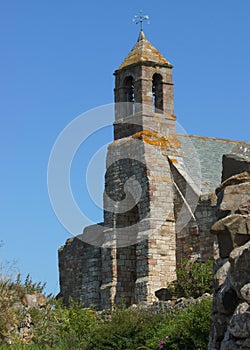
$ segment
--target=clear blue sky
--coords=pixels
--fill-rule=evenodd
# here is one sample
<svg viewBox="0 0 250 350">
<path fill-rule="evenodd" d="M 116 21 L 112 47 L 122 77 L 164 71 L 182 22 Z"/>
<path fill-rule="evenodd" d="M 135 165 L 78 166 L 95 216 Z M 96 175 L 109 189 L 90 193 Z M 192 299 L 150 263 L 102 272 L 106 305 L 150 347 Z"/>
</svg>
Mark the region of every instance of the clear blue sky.
<svg viewBox="0 0 250 350">
<path fill-rule="evenodd" d="M 150 16 L 150 25 L 145 25 L 145 32 L 148 39 L 174 66 L 175 98 L 175 112 L 179 122 L 189 134 L 249 141 L 250 91 L 250 0 L 217 0 L 133 1 L 85 1 L 45 0 L 41 1 L 27 0 L 1 0 L 0 5 L 0 105 L 1 127 L 0 134 L 1 170 L 1 228 L 0 239 L 5 243 L 0 249 L 1 261 L 16 261 L 16 267 L 24 275 L 29 272 L 36 281 L 47 281 L 47 292 L 58 293 L 57 250 L 70 235 L 58 221 L 51 207 L 47 190 L 47 165 L 51 149 L 60 131 L 72 120 L 80 114 L 92 108 L 113 102 L 114 78 L 112 74 L 136 42 L 139 29 L 132 21 L 132 17 L 141 9 Z M 100 212 L 93 205 L 92 217 L 98 221 L 102 219 Z M 104 170 L 100 164 L 100 177 L 96 185 L 102 192 L 102 175 Z M 77 196 L 84 202 L 86 195 L 81 187 Z M 84 164 L 84 158 L 78 157 L 79 164 Z M 92 147 L 90 142 L 88 153 Z"/>
</svg>

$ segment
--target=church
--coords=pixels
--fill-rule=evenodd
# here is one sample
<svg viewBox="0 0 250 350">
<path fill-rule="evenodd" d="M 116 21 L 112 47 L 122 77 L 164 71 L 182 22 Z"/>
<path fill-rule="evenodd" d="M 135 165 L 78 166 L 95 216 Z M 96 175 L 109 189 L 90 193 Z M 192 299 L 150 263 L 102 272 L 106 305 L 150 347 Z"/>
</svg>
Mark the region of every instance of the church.
<svg viewBox="0 0 250 350">
<path fill-rule="evenodd" d="M 82 301 L 86 307 L 101 309 L 110 307 L 114 304 L 123 304 L 127 306 L 142 302 L 151 303 L 158 300 L 159 291 L 176 278 L 176 268 L 184 258 L 194 261 L 204 261 L 212 256 L 216 243 L 210 231 L 211 227 L 216 220 L 216 201 L 215 190 L 223 180 L 222 167 L 222 157 L 245 143 L 237 141 L 187 135 L 180 131 L 174 113 L 174 86 L 172 78 L 172 65 L 147 39 L 142 29 L 136 44 L 114 73 L 115 79 L 114 99 L 115 103 L 114 140 L 108 147 L 106 163 L 103 222 L 85 228 L 82 235 L 68 239 L 59 250 L 60 294 L 66 304 L 70 297 Z"/>
</svg>

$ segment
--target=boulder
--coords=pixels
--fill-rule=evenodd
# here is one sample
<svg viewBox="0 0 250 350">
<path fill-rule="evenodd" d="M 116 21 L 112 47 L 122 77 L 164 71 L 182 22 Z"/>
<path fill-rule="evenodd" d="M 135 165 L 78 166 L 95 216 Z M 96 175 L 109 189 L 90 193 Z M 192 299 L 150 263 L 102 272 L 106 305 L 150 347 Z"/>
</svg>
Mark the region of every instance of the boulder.
<svg viewBox="0 0 250 350">
<path fill-rule="evenodd" d="M 31 307 L 38 307 L 38 308 L 46 306 L 47 300 L 47 298 L 41 293 L 35 292 L 31 294 L 25 294 L 25 295 L 22 300 L 22 304 L 26 307 L 28 308 Z"/>
<path fill-rule="evenodd" d="M 232 153 L 230 154 L 223 155 L 223 161 L 222 159 L 223 165 L 222 178 L 222 182 L 234 175 L 241 173 L 245 171 L 249 173 L 250 173 L 250 163 L 249 158 L 248 158 L 241 154 Z"/>
<path fill-rule="evenodd" d="M 250 283 L 245 284 L 240 290 L 240 293 L 243 299 L 250 304 Z"/>
<path fill-rule="evenodd" d="M 240 304 L 235 311 L 233 316 L 230 321 L 228 330 L 231 335 L 236 338 L 250 338 L 250 326 L 249 328 L 250 322 L 250 308 L 249 304 L 245 302 L 245 303 Z"/>
<path fill-rule="evenodd" d="M 238 347 L 234 340 L 233 340 L 229 338 L 230 339 L 224 339 L 221 344 L 221 347 L 216 349 L 225 350 L 242 350 L 242 348 Z"/>
<path fill-rule="evenodd" d="M 245 171 L 244 172 L 232 176 L 223 182 L 221 184 L 216 190 L 216 195 L 218 195 L 220 191 L 227 187 L 228 186 L 236 185 L 247 182 L 250 182 L 250 173 L 249 173 Z"/>
<path fill-rule="evenodd" d="M 243 245 L 250 240 L 250 217 L 245 215 L 235 214 L 226 217 L 218 221 L 213 225 L 211 229 L 211 233 L 216 234 L 218 238 L 219 249 L 221 258 L 227 258 L 235 247 L 238 247 Z"/>
<path fill-rule="evenodd" d="M 224 337 L 226 330 L 227 330 L 228 316 L 219 314 L 220 313 L 217 313 L 213 315 L 213 322 L 211 328 L 211 334 L 209 342 L 209 347 L 207 347 L 211 350 L 214 350 L 219 349 L 221 341 Z"/>
<path fill-rule="evenodd" d="M 237 213 L 245 215 L 249 215 L 250 213 L 250 199 L 243 199 L 243 200 L 239 206 L 238 210 L 235 212 Z"/>
<path fill-rule="evenodd" d="M 216 304 L 216 310 L 219 314 L 228 315 L 232 314 L 239 303 L 238 298 L 236 292 L 231 288 L 228 278 L 217 293 Z"/>
<path fill-rule="evenodd" d="M 20 323 L 19 328 L 19 335 L 21 338 L 23 343 L 29 344 L 31 341 L 33 337 L 32 326 L 33 323 L 32 322 L 31 316 L 30 314 L 26 314 L 26 315 L 22 322 Z"/>
<path fill-rule="evenodd" d="M 242 350 L 242 349 L 238 347 L 234 340 L 229 333 L 228 329 L 225 334 L 225 336 L 221 344 L 221 346 L 216 349 L 217 350 L 217 349 L 224 350 Z"/>
<path fill-rule="evenodd" d="M 214 267 L 214 296 L 212 312 L 212 322 L 209 342 L 208 347 L 209 350 L 245 350 L 250 349 L 250 180 L 249 168 L 250 160 L 250 150 L 249 145 L 241 145 L 234 149 L 234 153 L 223 157 L 223 182 L 216 191 L 217 195 L 217 206 L 218 220 L 212 227 L 211 232 L 217 235 L 219 250 L 219 257 L 216 256 Z"/>
<path fill-rule="evenodd" d="M 173 296 L 171 292 L 172 291 L 170 291 L 166 288 L 162 288 L 160 289 L 155 292 L 155 296 L 160 300 L 158 301 L 164 301 L 171 300 Z"/>
<path fill-rule="evenodd" d="M 236 345 L 239 346 L 239 349 L 250 349 L 250 338 L 246 338 L 248 339 L 238 340 L 236 341 Z"/>
<path fill-rule="evenodd" d="M 241 298 L 240 289 L 246 284 L 250 283 L 250 241 L 244 245 L 236 248 L 231 252 L 229 260 L 231 265 L 229 277 L 232 287 L 237 291 L 240 298 Z"/>
<path fill-rule="evenodd" d="M 223 217 L 227 215 L 235 213 L 242 209 L 242 207 L 246 206 L 246 200 L 248 204 L 250 193 L 250 182 L 244 182 L 246 183 L 240 183 L 242 184 L 228 186 L 219 194 L 217 211 L 218 217 Z"/>
<path fill-rule="evenodd" d="M 223 217 L 227 215 L 236 213 L 240 210 L 245 207 L 245 210 L 248 210 L 246 206 L 249 200 L 250 194 L 250 182 L 245 182 L 240 184 L 236 185 L 227 186 L 223 191 L 219 193 L 218 201 L 217 214 L 218 218 Z"/>
<path fill-rule="evenodd" d="M 214 276 L 214 286 L 215 290 L 218 290 L 224 283 L 227 277 L 229 269 L 230 269 L 230 265 L 229 261 L 226 261 L 217 271 Z"/>
</svg>

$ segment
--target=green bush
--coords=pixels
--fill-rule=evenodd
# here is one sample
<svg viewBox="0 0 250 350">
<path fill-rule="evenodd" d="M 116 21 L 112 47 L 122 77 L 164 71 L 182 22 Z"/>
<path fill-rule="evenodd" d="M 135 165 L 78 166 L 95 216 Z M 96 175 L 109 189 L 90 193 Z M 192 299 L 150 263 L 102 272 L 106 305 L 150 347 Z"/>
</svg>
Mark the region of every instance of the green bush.
<svg viewBox="0 0 250 350">
<path fill-rule="evenodd" d="M 168 289 L 175 295 L 178 297 L 192 297 L 196 298 L 206 293 L 212 293 L 213 285 L 213 262 L 211 258 L 205 262 L 192 262 L 188 260 L 184 260 L 178 268 L 176 269 L 177 279 L 168 285 Z"/>
<path fill-rule="evenodd" d="M 11 281 L 1 279 L 0 282 L 0 345 L 1 343 L 1 338 L 3 338 L 9 336 L 10 332 L 10 330 L 13 330 L 12 335 L 14 338 L 15 336 L 15 325 L 17 324 L 18 320 L 18 315 L 16 311 L 13 307 L 13 304 L 18 300 L 16 295 L 15 290 L 13 290 Z"/>
<path fill-rule="evenodd" d="M 212 297 L 207 297 L 189 306 L 183 310 L 176 309 L 172 312 L 166 314 L 163 317 L 153 338 L 149 339 L 146 344 L 151 349 L 160 349 L 157 345 L 160 339 L 164 340 L 167 335 L 169 338 L 167 343 L 170 350 L 206 350 L 208 342 L 210 327 L 211 317 Z"/>
<path fill-rule="evenodd" d="M 16 308 L 15 303 L 20 301 L 25 293 L 43 292 L 44 284 L 33 282 L 29 274 L 23 282 L 19 274 L 15 280 L 3 276 L 0 270 L 0 349 L 25 350 L 41 350 L 45 349 L 66 350 L 159 350 L 158 342 L 162 339 L 165 343 L 166 336 L 170 337 L 166 346 L 164 342 L 165 349 L 174 350 L 206 350 L 210 326 L 211 298 L 204 298 L 200 301 L 192 304 L 183 310 L 176 308 L 171 311 L 156 314 L 152 311 L 139 308 L 116 308 L 113 312 L 99 314 L 90 309 L 85 309 L 83 304 L 71 301 L 68 307 L 63 306 L 59 300 L 55 300 L 52 296 L 48 296 L 46 306 L 42 308 L 30 308 L 28 312 L 31 316 L 33 324 L 31 344 L 23 344 L 17 334 L 18 325 L 24 318 L 26 310 L 21 308 Z M 178 280 L 168 286 L 177 296 L 197 297 L 206 292 L 211 292 L 213 274 L 212 269 L 212 260 L 205 263 L 192 263 L 185 261 L 177 270 Z M 12 346 L 4 345 L 3 337 L 6 337 L 12 341 Z"/>
<path fill-rule="evenodd" d="M 96 350 L 130 350 L 139 348 L 143 349 L 146 343 L 147 339 L 150 339 L 154 333 L 160 320 L 160 315 L 153 314 L 152 312 L 138 309 L 128 308 L 130 309 L 117 309 L 111 313 L 109 321 L 99 322 L 97 326 L 91 334 L 90 340 L 88 344 L 84 349 L 89 350 L 95 349 Z"/>
<path fill-rule="evenodd" d="M 98 324 L 99 320 L 94 310 L 90 309 L 83 308 L 84 305 L 78 302 L 71 300 L 69 307 L 65 307 L 59 304 L 55 310 L 60 313 L 59 317 L 61 325 L 61 337 L 64 341 L 64 344 L 67 345 L 67 349 L 75 349 L 79 348 L 83 349 L 86 345 L 90 338 L 91 334 Z"/>
</svg>

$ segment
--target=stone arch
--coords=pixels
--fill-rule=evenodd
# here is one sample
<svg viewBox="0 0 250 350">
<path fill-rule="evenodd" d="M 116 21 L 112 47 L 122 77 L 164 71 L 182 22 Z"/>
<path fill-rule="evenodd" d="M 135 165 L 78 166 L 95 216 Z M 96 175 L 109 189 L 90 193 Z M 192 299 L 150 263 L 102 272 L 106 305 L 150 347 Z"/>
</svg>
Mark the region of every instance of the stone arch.
<svg viewBox="0 0 250 350">
<path fill-rule="evenodd" d="M 128 75 L 123 81 L 122 88 L 122 99 L 121 101 L 126 103 L 125 114 L 126 115 L 133 115 L 135 110 L 134 105 L 135 101 L 134 96 L 135 96 L 134 91 L 134 79 L 132 75 Z"/>
<path fill-rule="evenodd" d="M 152 102 L 153 112 L 158 113 L 163 113 L 163 83 L 162 81 L 163 79 L 161 75 L 157 73 L 155 73 L 152 78 L 152 97 L 153 101 Z"/>
</svg>

